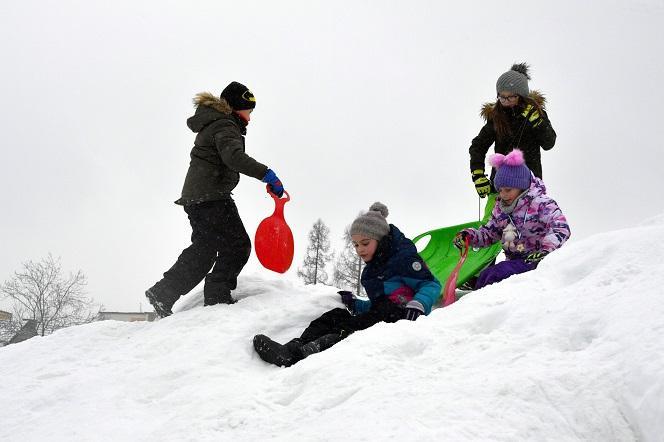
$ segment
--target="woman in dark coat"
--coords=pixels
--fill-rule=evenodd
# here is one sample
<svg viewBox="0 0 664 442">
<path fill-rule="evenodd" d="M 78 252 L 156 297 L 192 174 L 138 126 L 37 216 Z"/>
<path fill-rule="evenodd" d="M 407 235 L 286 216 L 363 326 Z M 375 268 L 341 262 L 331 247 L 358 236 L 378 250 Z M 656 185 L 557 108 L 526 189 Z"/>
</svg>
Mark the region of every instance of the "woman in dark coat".
<svg viewBox="0 0 664 442">
<path fill-rule="evenodd" d="M 505 155 L 517 147 L 523 151 L 526 164 L 536 177 L 542 178 L 541 150 L 552 150 L 556 140 L 556 135 L 545 110 L 545 99 L 543 94 L 538 91 L 529 89 L 528 82 L 530 78 L 527 63 L 513 64 L 511 69 L 500 76 L 496 84 L 497 100 L 493 103 L 487 103 L 482 107 L 481 115 L 486 122 L 478 135 L 473 139 L 469 149 L 470 157 L 470 167 L 473 181 L 480 197 L 484 197 L 488 194 L 495 191 L 491 184 L 496 170 L 492 170 L 490 180 L 485 173 L 485 157 L 491 145 L 495 143 L 494 152 Z"/>
</svg>

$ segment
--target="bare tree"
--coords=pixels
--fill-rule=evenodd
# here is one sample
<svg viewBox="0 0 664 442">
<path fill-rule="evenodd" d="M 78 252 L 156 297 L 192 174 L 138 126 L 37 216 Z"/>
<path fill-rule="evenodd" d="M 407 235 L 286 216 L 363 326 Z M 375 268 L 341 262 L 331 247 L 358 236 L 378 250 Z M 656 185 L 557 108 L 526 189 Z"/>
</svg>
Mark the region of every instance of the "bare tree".
<svg viewBox="0 0 664 442">
<path fill-rule="evenodd" d="M 94 317 L 92 311 L 93 301 L 85 296 L 84 288 L 87 283 L 85 275 L 79 270 L 66 276 L 63 273 L 59 258 L 55 259 L 49 254 L 48 258 L 43 258 L 38 262 L 30 261 L 23 263 L 23 268 L 19 271 L 15 272 L 13 277 L 0 286 L 0 293 L 13 302 L 13 318 L 20 320 L 33 320 L 37 322 L 38 333 L 42 336 L 49 334 L 58 329 L 91 321 Z"/>
<path fill-rule="evenodd" d="M 302 268 L 297 270 L 298 276 L 304 280 L 305 284 L 316 284 L 319 282 L 326 284 L 328 275 L 325 270 L 325 266 L 332 258 L 330 251 L 329 229 L 320 218 L 314 224 L 309 234 L 309 245 L 308 245 Z"/>
<path fill-rule="evenodd" d="M 13 314 L 8 318 L 4 318 L 0 320 L 0 346 L 6 345 L 11 339 L 21 328 L 20 321 L 16 321 Z"/>
<path fill-rule="evenodd" d="M 353 291 L 356 295 L 360 296 L 363 289 L 361 283 L 361 274 L 364 264 L 362 260 L 355 251 L 352 241 L 349 228 L 345 229 L 343 240 L 345 245 L 343 249 L 339 254 L 335 262 L 335 267 L 333 279 L 335 286 Z"/>
</svg>

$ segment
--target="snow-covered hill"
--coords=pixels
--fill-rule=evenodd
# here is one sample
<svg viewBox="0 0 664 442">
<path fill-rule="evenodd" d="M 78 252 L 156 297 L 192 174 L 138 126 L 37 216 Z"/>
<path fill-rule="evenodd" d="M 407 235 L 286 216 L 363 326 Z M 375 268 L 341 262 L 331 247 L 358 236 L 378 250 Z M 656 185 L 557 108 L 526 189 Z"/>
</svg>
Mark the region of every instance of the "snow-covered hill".
<svg viewBox="0 0 664 442">
<path fill-rule="evenodd" d="M 237 305 L 200 308 L 201 294 L 196 292 L 180 301 L 176 315 L 154 323 L 99 322 L 69 329 L 0 349 L 0 441 L 165 441 L 264 441 L 412 440 L 463 441 L 664 441 L 664 388 L 664 214 L 633 228 L 601 234 L 566 246 L 546 259 L 537 270 L 468 295 L 457 303 L 412 323 L 382 324 L 351 336 L 331 349 L 285 369 L 267 365 L 254 354 L 250 338 L 261 332 L 283 341 L 299 334 L 312 318 L 339 304 L 335 288 L 295 286 L 271 276 L 241 277 Z"/>
</svg>

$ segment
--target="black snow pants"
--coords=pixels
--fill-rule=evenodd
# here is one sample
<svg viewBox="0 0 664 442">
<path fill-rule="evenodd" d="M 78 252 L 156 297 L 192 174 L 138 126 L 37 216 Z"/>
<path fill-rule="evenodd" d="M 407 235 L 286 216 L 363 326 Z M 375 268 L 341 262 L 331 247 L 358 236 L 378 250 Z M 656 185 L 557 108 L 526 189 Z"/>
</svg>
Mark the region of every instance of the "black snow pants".
<svg viewBox="0 0 664 442">
<path fill-rule="evenodd" d="M 192 228 L 191 245 L 182 251 L 175 264 L 164 273 L 164 278 L 152 287 L 159 299 L 171 305 L 181 296 L 186 294 L 205 278 L 204 293 L 206 306 L 230 300 L 230 290 L 236 289 L 238 276 L 248 260 L 251 252 L 251 242 L 233 200 L 229 198 L 223 200 L 211 201 L 185 206 L 184 209 L 188 216 Z"/>
<path fill-rule="evenodd" d="M 345 308 L 336 308 L 325 313 L 318 318 L 311 322 L 309 326 L 305 329 L 300 338 L 303 343 L 311 342 L 326 335 L 333 334 L 338 336 L 337 342 L 345 338 L 356 331 L 366 329 L 380 322 L 393 323 L 403 318 L 404 312 L 403 308 L 383 297 L 378 300 L 374 301 L 370 310 L 363 314 L 355 316 L 351 315 Z"/>
</svg>

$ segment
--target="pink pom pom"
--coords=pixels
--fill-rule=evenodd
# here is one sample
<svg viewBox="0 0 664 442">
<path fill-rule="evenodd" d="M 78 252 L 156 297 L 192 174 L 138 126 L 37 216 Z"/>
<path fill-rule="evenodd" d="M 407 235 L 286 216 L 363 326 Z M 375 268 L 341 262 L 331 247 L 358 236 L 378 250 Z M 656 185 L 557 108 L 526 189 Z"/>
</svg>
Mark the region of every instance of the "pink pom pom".
<svg viewBox="0 0 664 442">
<path fill-rule="evenodd" d="M 505 160 L 505 155 L 499 154 L 494 154 L 489 157 L 489 162 L 492 167 L 497 168 L 501 167 L 503 164 Z"/>
<path fill-rule="evenodd" d="M 523 153 L 520 149 L 515 149 L 506 155 L 498 154 L 491 155 L 489 158 L 489 162 L 491 166 L 495 168 L 499 168 L 504 165 L 511 166 L 517 166 L 525 164 Z"/>
<path fill-rule="evenodd" d="M 514 149 L 514 150 L 507 154 L 505 158 L 504 164 L 510 166 L 519 166 L 525 164 L 524 160 L 523 153 L 522 151 L 518 149 Z"/>
</svg>

